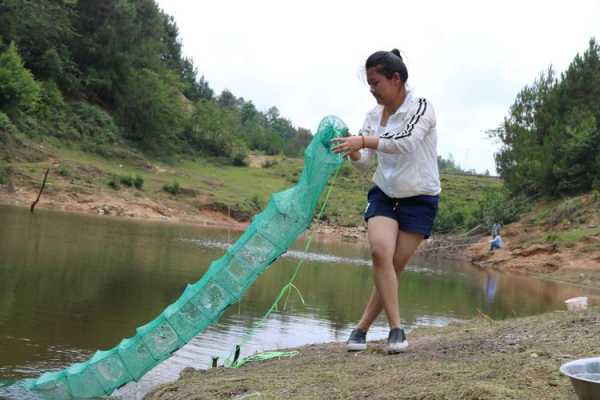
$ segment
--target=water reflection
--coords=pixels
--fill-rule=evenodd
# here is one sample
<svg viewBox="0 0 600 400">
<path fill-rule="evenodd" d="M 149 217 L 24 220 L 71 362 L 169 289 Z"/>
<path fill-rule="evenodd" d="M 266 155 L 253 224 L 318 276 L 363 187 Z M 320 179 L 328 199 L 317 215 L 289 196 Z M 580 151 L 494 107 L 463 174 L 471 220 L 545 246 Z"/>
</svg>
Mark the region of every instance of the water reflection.
<svg viewBox="0 0 600 400">
<path fill-rule="evenodd" d="M 26 209 L 0 206 L 0 381 L 36 376 L 45 371 L 61 368 L 91 356 L 95 350 L 111 348 L 123 338 L 134 335 L 136 328 L 152 319 L 181 294 L 185 285 L 200 278 L 211 261 L 219 257 L 237 235 L 232 232 L 202 229 L 194 226 L 135 222 L 126 220 L 66 214 L 41 210 L 32 216 Z M 205 368 L 213 356 L 225 357 L 242 338 L 251 334 L 251 338 L 243 349 L 243 356 L 258 351 L 289 347 L 312 343 L 344 340 L 361 314 L 371 289 L 371 274 L 368 248 L 360 245 L 317 242 L 311 246 L 310 252 L 304 253 L 300 242 L 267 270 L 248 291 L 240 303 L 229 308 L 221 320 L 152 371 L 138 384 L 125 386 L 120 393 L 127 398 L 138 398 L 155 384 L 174 379 L 184 367 Z M 493 318 L 532 314 L 563 307 L 562 299 L 588 293 L 580 289 L 519 277 L 501 275 L 448 261 L 417 258 L 406 270 L 400 281 L 400 303 L 403 322 L 409 327 L 421 325 L 443 325 L 452 320 L 472 317 L 480 310 Z M 300 258 L 304 259 L 303 269 L 295 282 L 306 303 L 291 295 L 288 309 L 273 313 L 260 327 L 256 325 L 291 275 Z M 369 335 L 370 340 L 387 336 L 385 318 L 378 320 Z"/>
</svg>

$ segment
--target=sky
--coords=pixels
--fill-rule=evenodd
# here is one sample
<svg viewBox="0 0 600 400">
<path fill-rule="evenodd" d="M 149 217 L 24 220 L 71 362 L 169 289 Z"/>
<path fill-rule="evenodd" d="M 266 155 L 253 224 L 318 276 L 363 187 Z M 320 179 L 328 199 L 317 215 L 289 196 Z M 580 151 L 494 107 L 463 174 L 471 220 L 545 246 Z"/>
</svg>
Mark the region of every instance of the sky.
<svg viewBox="0 0 600 400">
<path fill-rule="evenodd" d="M 600 0 L 544 1 L 395 1 L 359 2 L 330 0 L 311 1 L 260 0 L 248 1 L 226 0 L 214 1 L 158 0 L 159 7 L 174 17 L 180 31 L 184 55 L 191 58 L 216 94 L 227 88 L 236 96 L 252 101 L 261 112 L 274 105 L 295 126 L 316 130 L 319 122 L 325 115 L 336 115 L 346 122 L 352 134 L 358 132 L 366 113 L 376 104 L 364 79 L 364 64 L 367 57 L 377 50 L 401 49 L 409 72 L 408 86 L 420 97 L 426 97 L 433 106 L 437 115 L 438 153 L 448 159 L 450 153 L 461 168 L 496 174 L 493 155 L 501 144 L 486 136 L 485 131 L 500 126 L 518 92 L 551 66 L 558 72 L 564 71 L 577 53 L 585 51 L 591 38 L 600 39 Z"/>
</svg>

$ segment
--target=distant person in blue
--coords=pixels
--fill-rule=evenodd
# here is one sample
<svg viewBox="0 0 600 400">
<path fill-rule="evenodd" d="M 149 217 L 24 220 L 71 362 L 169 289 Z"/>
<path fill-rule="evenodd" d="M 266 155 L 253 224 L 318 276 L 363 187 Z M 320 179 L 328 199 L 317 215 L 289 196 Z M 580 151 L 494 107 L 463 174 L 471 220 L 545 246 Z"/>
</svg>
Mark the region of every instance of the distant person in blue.
<svg viewBox="0 0 600 400">
<path fill-rule="evenodd" d="M 498 234 L 491 240 L 490 241 L 490 251 L 493 251 L 502 247 L 502 240 L 500 235 Z"/>
<path fill-rule="evenodd" d="M 359 135 L 333 139 L 335 153 L 346 153 L 356 167 L 366 170 L 373 160 L 377 158 L 377 168 L 373 177 L 374 186 L 368 192 L 364 218 L 367 223 L 369 244 L 373 263 L 373 275 L 374 287 L 361 319 L 347 341 L 347 350 L 358 351 L 367 349 L 366 335 L 369 328 L 381 312 L 385 311 L 390 327 L 386 349 L 388 353 L 398 353 L 407 349 L 408 343 L 401 325 L 398 300 L 399 276 L 422 241 L 430 236 L 437 211 L 440 191 L 440 182 L 437 161 L 437 134 L 435 113 L 430 101 L 416 96 L 406 84 L 408 77 L 407 68 L 398 50 L 378 51 L 369 56 L 365 64 L 367 82 L 377 104 L 367 115 Z"/>
</svg>

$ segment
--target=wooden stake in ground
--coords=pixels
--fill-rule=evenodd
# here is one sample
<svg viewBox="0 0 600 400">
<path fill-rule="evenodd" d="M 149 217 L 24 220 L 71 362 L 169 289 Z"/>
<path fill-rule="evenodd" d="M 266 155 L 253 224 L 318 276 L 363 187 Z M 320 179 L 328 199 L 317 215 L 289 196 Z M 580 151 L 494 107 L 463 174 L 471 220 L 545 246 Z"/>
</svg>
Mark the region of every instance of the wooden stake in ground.
<svg viewBox="0 0 600 400">
<path fill-rule="evenodd" d="M 48 168 L 45 173 L 41 188 L 39 192 L 36 200 L 31 204 L 30 211 L 32 214 L 34 211 L 34 209 L 38 202 L 40 198 L 46 183 L 47 177 L 50 169 Z"/>
</svg>

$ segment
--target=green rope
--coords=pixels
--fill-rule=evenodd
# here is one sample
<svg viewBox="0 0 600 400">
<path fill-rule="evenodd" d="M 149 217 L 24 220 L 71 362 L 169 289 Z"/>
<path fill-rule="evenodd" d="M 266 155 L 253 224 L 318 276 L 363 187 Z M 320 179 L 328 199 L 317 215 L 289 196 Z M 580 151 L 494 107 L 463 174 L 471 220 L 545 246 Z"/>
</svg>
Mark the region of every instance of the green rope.
<svg viewBox="0 0 600 400">
<path fill-rule="evenodd" d="M 272 352 L 265 352 L 242 358 L 237 361 L 233 367 L 238 368 L 250 362 L 264 361 L 277 358 L 278 359 L 285 357 L 292 357 L 296 356 L 301 353 L 297 351 L 285 352 L 274 351 Z"/>
<path fill-rule="evenodd" d="M 294 289 L 298 295 L 303 305 L 305 304 L 304 299 L 299 289 L 293 284 L 298 274 L 300 269 L 304 262 L 304 258 L 300 258 L 288 283 L 283 286 L 272 305 L 258 322 L 255 327 L 259 327 L 263 324 L 273 311 L 278 311 L 278 304 L 287 292 L 287 297 L 284 303 L 283 311 L 287 309 L 287 305 L 289 298 L 290 292 Z M 318 214 L 317 219 L 320 220 L 329 201 L 329 198 L 333 190 L 339 170 L 343 164 L 340 164 L 336 170 Z M 244 364 L 239 364 L 241 359 L 235 362 L 232 361 L 232 357 L 235 352 L 235 346 L 234 349 L 225 360 L 223 365 L 228 368 L 238 368 Z M 305 254 L 309 249 L 315 233 L 312 230 L 305 242 L 304 250 Z M 246 332 L 239 346 L 247 344 L 254 334 Z"/>
</svg>

